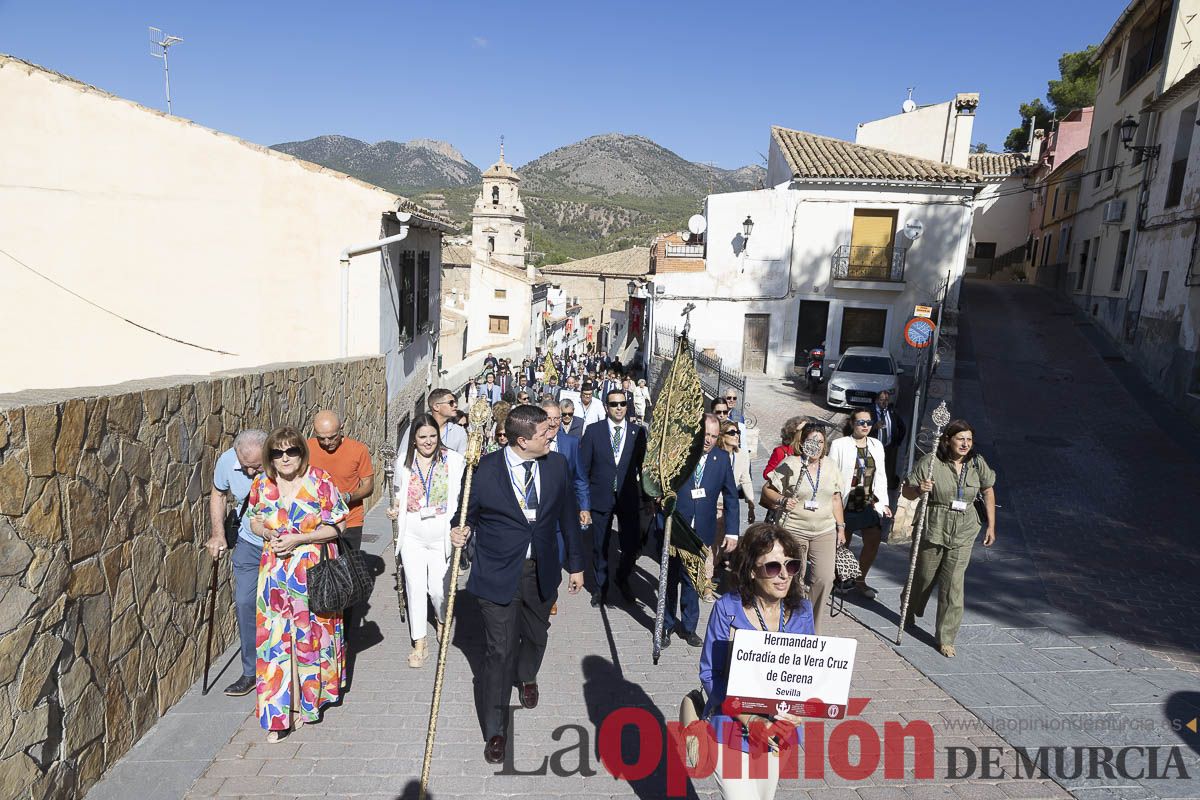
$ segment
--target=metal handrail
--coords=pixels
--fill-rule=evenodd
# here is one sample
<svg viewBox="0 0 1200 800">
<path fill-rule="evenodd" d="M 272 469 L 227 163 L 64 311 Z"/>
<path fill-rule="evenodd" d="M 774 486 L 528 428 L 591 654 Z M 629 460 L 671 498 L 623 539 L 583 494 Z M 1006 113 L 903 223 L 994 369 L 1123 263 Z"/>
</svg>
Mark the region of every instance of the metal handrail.
<svg viewBox="0 0 1200 800">
<path fill-rule="evenodd" d="M 907 248 L 893 247 L 841 245 L 832 256 L 831 271 L 833 279 L 862 280 L 903 282 Z"/>
</svg>

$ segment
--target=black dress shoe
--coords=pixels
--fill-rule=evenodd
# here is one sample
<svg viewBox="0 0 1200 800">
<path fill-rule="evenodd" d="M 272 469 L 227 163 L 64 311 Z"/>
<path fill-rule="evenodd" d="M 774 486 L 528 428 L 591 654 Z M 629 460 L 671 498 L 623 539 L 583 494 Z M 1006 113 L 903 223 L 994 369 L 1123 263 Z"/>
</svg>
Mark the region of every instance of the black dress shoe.
<svg viewBox="0 0 1200 800">
<path fill-rule="evenodd" d="M 680 632 L 680 638 L 684 640 L 690 647 L 697 648 L 703 646 L 703 641 L 695 632 L 687 631 L 685 632 Z"/>
<path fill-rule="evenodd" d="M 590 605 L 594 608 L 598 608 L 602 603 L 605 603 L 605 598 L 598 592 L 592 594 L 590 601 Z"/>
<path fill-rule="evenodd" d="M 671 633 L 667 631 L 664 631 L 664 634 L 660 643 L 660 650 L 665 650 L 670 646 L 671 640 Z"/>
<path fill-rule="evenodd" d="M 244 696 L 255 690 L 256 685 L 256 680 L 255 676 L 243 676 L 223 690 L 225 695 L 230 696 Z"/>
<path fill-rule="evenodd" d="M 519 698 L 521 706 L 526 709 L 533 709 L 537 707 L 539 699 L 538 683 L 534 682 L 520 684 L 519 689 Z"/>
<path fill-rule="evenodd" d="M 503 763 L 506 749 L 506 738 L 501 735 L 497 735 L 490 738 L 486 744 L 484 752 L 485 761 L 492 764 L 498 764 Z"/>
<path fill-rule="evenodd" d="M 635 596 L 629 581 L 627 580 L 618 581 L 616 585 L 625 603 L 631 604 L 635 602 Z"/>
</svg>

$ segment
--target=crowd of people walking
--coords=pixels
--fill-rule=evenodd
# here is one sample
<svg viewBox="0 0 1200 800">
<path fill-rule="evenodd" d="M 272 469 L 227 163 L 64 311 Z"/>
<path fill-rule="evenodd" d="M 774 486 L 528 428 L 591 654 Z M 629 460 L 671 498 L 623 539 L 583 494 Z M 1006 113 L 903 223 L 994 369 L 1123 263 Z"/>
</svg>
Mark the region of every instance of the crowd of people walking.
<svg viewBox="0 0 1200 800">
<path fill-rule="evenodd" d="M 513 365 L 488 355 L 484 373 L 458 393 L 436 388 L 400 440 L 387 507 L 408 608 L 409 668 L 423 668 L 446 617 L 453 553 L 462 547 L 469 567 L 466 590 L 478 603 L 487 662 L 479 679 L 486 761 L 501 764 L 509 747 L 506 712 L 515 686 L 521 706 L 532 709 L 540 702 L 539 673 L 565 569 L 569 593 L 590 592 L 592 608 L 655 602 L 632 586 L 635 563 L 649 541 L 661 548 L 668 513 L 703 544 L 704 569 L 698 573 L 674 553 L 667 564 L 663 649 L 676 638 L 697 649 L 704 717 L 720 726 L 732 631 L 741 628 L 825 635 L 832 593 L 856 592 L 867 603 L 878 596 L 867 580 L 899 498 L 928 498 L 928 525 L 919 547 L 906 624 L 916 624 L 937 586 L 936 638 L 940 653 L 951 658 L 963 612 L 965 571 L 981 528 L 985 547 L 995 542 L 995 474 L 975 448 L 973 426 L 959 419 L 946 426 L 935 449 L 897 476 L 897 453 L 908 433 L 888 394 L 849 413 L 838 437 L 833 423 L 801 415 L 787 420 L 762 472 L 762 490 L 755 493 L 750 452 L 743 448 L 747 422 L 734 391 L 712 399 L 702 420 L 702 451 L 677 488 L 673 510 L 647 494 L 642 472 L 647 450 L 647 422 L 657 410 L 645 379 L 627 375 L 619 360 L 598 356 L 562 359 Z M 258 717 L 272 742 L 301 725 L 317 722 L 326 706 L 340 702 L 346 683 L 346 639 L 355 627 L 355 607 L 329 610 L 311 600 L 313 567 L 362 546 L 364 500 L 376 490 L 371 456 L 364 444 L 346 435 L 339 414 L 324 409 L 313 418 L 311 438 L 290 427 L 242 431 L 216 462 L 211 499 L 212 535 L 206 545 L 214 559 L 231 551 L 242 674 L 224 690 L 229 696 L 256 693 Z M 466 407 L 482 398 L 491 406 L 491 419 L 469 498 L 463 496 L 469 441 Z M 759 781 L 717 777 L 725 797 L 773 797 L 778 771 Z M 840 581 L 834 564 L 855 533 L 861 538 L 856 578 Z M 714 603 L 703 637 L 700 628 L 700 602 Z"/>
</svg>

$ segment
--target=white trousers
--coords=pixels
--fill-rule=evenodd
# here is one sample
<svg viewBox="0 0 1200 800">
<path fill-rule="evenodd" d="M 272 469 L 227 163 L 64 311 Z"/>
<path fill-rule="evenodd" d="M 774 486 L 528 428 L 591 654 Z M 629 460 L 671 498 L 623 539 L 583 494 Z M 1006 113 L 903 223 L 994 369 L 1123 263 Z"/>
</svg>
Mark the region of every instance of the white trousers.
<svg viewBox="0 0 1200 800">
<path fill-rule="evenodd" d="M 742 752 L 740 778 L 725 779 L 722 775 L 723 769 L 724 747 L 718 757 L 718 763 L 713 775 L 719 787 L 723 800 L 771 800 L 775 797 L 779 779 L 780 759 L 777 753 L 768 753 L 767 758 L 767 778 L 750 778 L 750 755 Z"/>
<path fill-rule="evenodd" d="M 438 621 L 444 621 L 449 577 L 448 573 L 449 561 L 445 555 L 445 543 L 448 535 L 449 513 L 422 520 L 416 512 L 410 512 L 406 518 L 407 527 L 400 551 L 400 556 L 403 566 L 410 632 L 410 638 L 415 641 L 422 639 L 427 635 L 427 596 L 432 602 Z"/>
</svg>

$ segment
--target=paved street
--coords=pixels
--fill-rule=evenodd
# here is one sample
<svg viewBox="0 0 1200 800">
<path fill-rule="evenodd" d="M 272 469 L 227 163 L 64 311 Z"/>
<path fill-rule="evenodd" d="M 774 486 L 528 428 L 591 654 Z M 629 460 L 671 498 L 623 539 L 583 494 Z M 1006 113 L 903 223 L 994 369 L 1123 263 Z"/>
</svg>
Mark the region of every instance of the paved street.
<svg viewBox="0 0 1200 800">
<path fill-rule="evenodd" d="M 978 447 L 998 472 L 998 541 L 991 550 L 976 545 L 967 578 L 967 606 L 955 660 L 943 659 L 932 647 L 933 603 L 921 626 L 926 633 L 907 638 L 898 652 L 1015 745 L 1182 746 L 1192 781 L 1126 780 L 1102 776 L 1064 781 L 1077 797 L 1200 797 L 1197 735 L 1177 726 L 1200 715 L 1198 578 L 1193 510 L 1200 470 L 1182 432 L 1171 431 L 1170 415 L 1130 391 L 1085 335 L 1075 316 L 1039 288 L 969 281 L 963 295 L 953 413 L 976 424 Z M 907 549 L 884 547 L 871 581 L 880 591 L 878 603 L 855 603 L 851 612 L 872 630 L 894 635 L 901 584 L 907 572 Z"/>
<path fill-rule="evenodd" d="M 978 424 L 980 447 L 999 472 L 1000 540 L 990 551 L 977 546 L 968 579 L 968 605 L 956 660 L 941 658 L 927 633 L 907 637 L 900 648 L 891 644 L 908 549 L 884 547 L 871 581 L 881 592 L 877 603 L 849 602 L 833 628 L 860 641 L 852 695 L 871 698 L 862 717 L 880 731 L 885 721 L 929 720 L 938 736 L 934 781 L 884 780 L 882 771 L 862 782 L 834 776 L 789 783 L 779 797 L 840 799 L 1021 797 L 1140 798 L 1200 797 L 1200 781 L 1064 780 L 1065 789 L 1047 780 L 1011 779 L 1012 760 L 1002 761 L 1005 777 L 947 780 L 947 747 L 1183 745 L 1192 778 L 1200 773 L 1194 753 L 1168 723 L 1200 714 L 1200 678 L 1196 673 L 1196 561 L 1179 547 L 1195 529 L 1184 516 L 1198 476 L 1195 461 L 1153 423 L 1067 316 L 1036 288 L 971 284 L 965 294 L 954 411 Z M 270 746 L 245 702 L 192 691 L 88 797 L 416 797 L 435 661 L 418 671 L 407 668 L 408 632 L 396 613 L 387 553 L 358 647 L 350 690 L 342 707 L 327 710 L 324 721 Z M 597 761 L 597 729 L 604 717 L 622 705 L 649 709 L 658 720 L 674 719 L 682 695 L 695 684 L 698 653 L 677 640 L 657 667 L 651 664 L 649 638 L 654 560 L 644 554 L 637 573 L 638 609 L 591 610 L 584 596 L 562 598 L 541 678 L 542 702 L 535 711 L 516 710 L 512 766 L 501 771 L 484 763 L 471 679 L 485 668 L 477 609 L 469 595 L 461 593 L 433 764 L 432 798 L 502 797 L 665 798 L 665 769 L 633 783 L 615 782 Z M 831 416 L 786 382 L 756 378 L 746 390 L 762 436 L 755 478 L 785 418 L 795 413 Z M 367 518 L 368 550 L 384 552 L 388 522 L 378 509 Z M 688 797 L 716 797 L 715 785 L 706 778 L 689 787 Z M 530 774 L 559 750 L 552 763 L 573 775 Z M 932 606 L 922 628 L 931 630 Z"/>
</svg>

